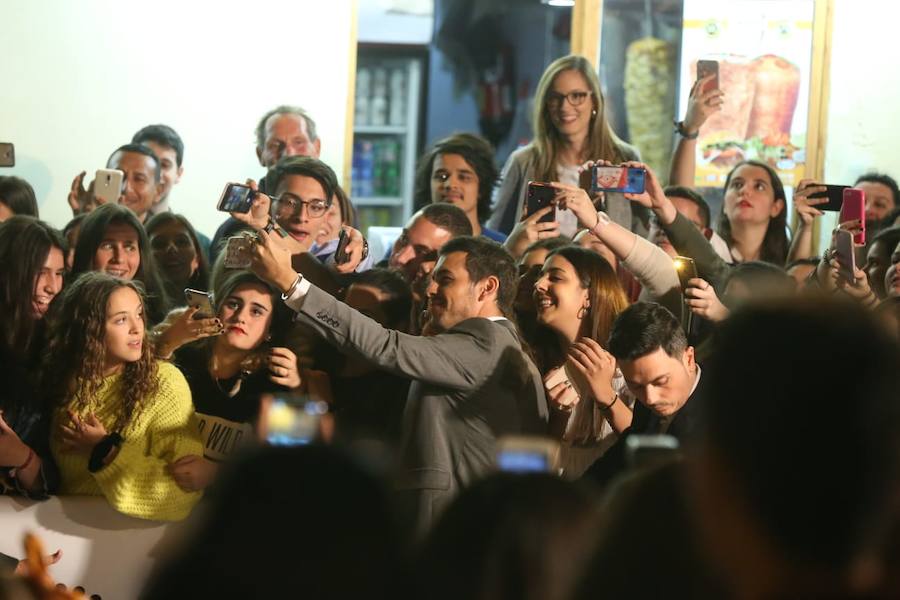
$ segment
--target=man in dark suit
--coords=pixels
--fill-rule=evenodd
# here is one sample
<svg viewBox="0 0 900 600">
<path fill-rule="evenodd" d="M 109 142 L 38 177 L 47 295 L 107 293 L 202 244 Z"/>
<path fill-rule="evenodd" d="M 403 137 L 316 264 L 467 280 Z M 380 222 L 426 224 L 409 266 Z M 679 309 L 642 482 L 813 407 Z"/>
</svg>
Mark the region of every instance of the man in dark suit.
<svg viewBox="0 0 900 600">
<path fill-rule="evenodd" d="M 402 480 L 399 485 L 405 516 L 413 517 L 416 530 L 423 533 L 460 490 L 493 469 L 496 438 L 503 435 L 546 433 L 548 410 L 539 373 L 521 347 L 515 325 L 509 320 L 516 289 L 516 266 L 511 256 L 498 244 L 466 235 L 447 242 L 441 249 L 427 292 L 429 329 L 435 336 L 418 337 L 387 329 L 314 286 L 292 269 L 289 254 L 274 237 L 261 233 L 261 241 L 253 250 L 253 271 L 282 290 L 287 305 L 297 312 L 297 318 L 340 349 L 361 355 L 379 367 L 412 379 L 401 432 Z"/>
<path fill-rule="evenodd" d="M 694 359 L 694 348 L 688 345 L 684 332 L 675 316 L 665 308 L 655 303 L 636 303 L 621 313 L 615 321 L 610 335 L 609 348 L 629 387 L 637 397 L 631 426 L 622 433 L 616 443 L 585 472 L 584 477 L 604 485 L 625 469 L 627 438 L 633 435 L 667 434 L 674 437 L 683 444 L 696 436 L 699 428 L 699 397 L 701 370 Z"/>
</svg>

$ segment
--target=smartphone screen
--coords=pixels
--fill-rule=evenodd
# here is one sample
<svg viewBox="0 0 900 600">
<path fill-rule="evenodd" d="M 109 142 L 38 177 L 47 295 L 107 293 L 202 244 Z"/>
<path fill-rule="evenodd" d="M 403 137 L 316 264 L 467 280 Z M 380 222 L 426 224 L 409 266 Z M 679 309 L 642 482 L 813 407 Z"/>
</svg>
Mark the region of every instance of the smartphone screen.
<svg viewBox="0 0 900 600">
<path fill-rule="evenodd" d="M 253 198 L 253 192 L 251 188 L 245 185 L 237 184 L 227 184 L 219 201 L 217 209 L 224 212 L 248 213 L 251 207 Z"/>
<path fill-rule="evenodd" d="M 663 434 L 645 435 L 633 434 L 626 437 L 626 462 L 631 468 L 653 466 L 677 459 L 680 455 L 680 445 L 678 439 L 672 436 Z"/>
<path fill-rule="evenodd" d="M 844 185 L 825 185 L 826 189 L 824 192 L 820 192 L 808 195 L 810 199 L 823 198 L 827 198 L 828 202 L 824 204 L 816 205 L 817 210 L 830 211 L 836 212 L 841 210 L 843 199 L 843 191 L 851 186 Z"/>
<path fill-rule="evenodd" d="M 529 182 L 527 189 L 527 215 L 532 215 L 543 208 L 551 205 L 557 193 L 556 189 L 548 184 L 535 182 Z M 539 219 L 539 222 L 552 222 L 556 220 L 556 213 L 555 208 Z"/>
<path fill-rule="evenodd" d="M 504 450 L 497 453 L 497 464 L 500 470 L 510 472 L 522 473 L 537 472 L 549 472 L 552 466 L 550 458 L 544 453 L 538 451 L 518 450 Z"/>
<path fill-rule="evenodd" d="M 646 170 L 639 168 L 612 166 L 601 166 L 593 166 L 592 185 L 592 191 L 614 192 L 639 194 L 645 191 Z"/>
<path fill-rule="evenodd" d="M 841 223 L 857 220 L 860 221 L 861 231 L 854 235 L 854 242 L 858 245 L 864 245 L 866 237 L 865 232 L 865 195 L 863 191 L 855 188 L 846 188 L 842 193 L 843 198 L 839 221 Z"/>
<path fill-rule="evenodd" d="M 300 398 L 277 396 L 272 399 L 266 415 L 266 440 L 270 445 L 279 446 L 290 446 L 307 445 L 315 441 L 318 435 L 321 416 L 329 411 L 326 402 L 308 400 Z"/>
<path fill-rule="evenodd" d="M 699 80 L 714 74 L 713 79 L 705 85 L 701 92 L 705 93 L 719 88 L 719 64 L 717 61 L 709 60 L 699 60 L 697 63 L 697 79 Z"/>
</svg>

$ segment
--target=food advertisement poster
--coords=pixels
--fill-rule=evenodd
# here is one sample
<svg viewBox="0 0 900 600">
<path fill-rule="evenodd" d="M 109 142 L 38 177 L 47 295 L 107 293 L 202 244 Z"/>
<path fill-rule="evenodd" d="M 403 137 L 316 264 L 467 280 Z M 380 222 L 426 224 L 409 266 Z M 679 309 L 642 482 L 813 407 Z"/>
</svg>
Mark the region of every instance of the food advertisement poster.
<svg viewBox="0 0 900 600">
<path fill-rule="evenodd" d="M 803 176 L 805 166 L 813 34 L 814 0 L 685 0 L 679 99 L 680 115 L 686 110 L 691 87 L 696 79 L 697 60 L 713 60 L 718 62 L 720 87 L 725 94 L 722 110 L 711 117 L 700 130 L 694 185 L 702 187 L 717 187 L 723 184 L 727 174 L 734 165 L 744 159 L 756 159 L 768 163 L 777 170 L 786 186 L 794 187 Z"/>
</svg>

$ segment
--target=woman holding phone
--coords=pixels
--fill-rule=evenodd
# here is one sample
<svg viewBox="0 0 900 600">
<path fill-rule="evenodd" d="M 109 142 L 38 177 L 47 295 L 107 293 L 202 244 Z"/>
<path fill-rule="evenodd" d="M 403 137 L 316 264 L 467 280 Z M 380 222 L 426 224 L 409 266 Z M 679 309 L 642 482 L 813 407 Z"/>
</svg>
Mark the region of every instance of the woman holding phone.
<svg viewBox="0 0 900 600">
<path fill-rule="evenodd" d="M 532 241 L 563 235 L 570 238 L 576 233 L 576 218 L 567 211 L 556 211 L 558 227 L 554 228 L 530 218 L 521 223 L 528 182 L 559 182 L 571 185 L 579 185 L 579 168 L 586 160 L 607 160 L 617 164 L 625 161 L 638 159 L 638 151 L 620 140 L 612 130 L 605 116 L 605 103 L 596 72 L 587 59 L 579 56 L 569 55 L 556 60 L 547 67 L 538 84 L 535 94 L 533 120 L 534 139 L 525 147 L 512 153 L 502 171 L 500 185 L 496 192 L 494 214 L 488 223 L 489 227 L 504 232 L 518 228 L 509 238 L 528 237 L 522 248 Z M 635 209 L 619 194 L 609 194 L 605 210 L 612 219 L 629 229 L 646 234 L 647 224 L 632 215 L 641 213 L 640 207 Z"/>
<path fill-rule="evenodd" d="M 100 271 L 125 280 L 134 280 L 142 283 L 146 297 L 146 309 L 147 321 L 152 324 L 160 323 L 169 309 L 169 299 L 157 269 L 147 233 L 133 212 L 124 206 L 116 204 L 104 204 L 90 212 L 81 224 L 73 260 L 72 275 L 76 277 L 88 271 Z"/>
<path fill-rule="evenodd" d="M 278 292 L 245 269 L 226 273 L 215 291 L 215 329 L 194 320 L 191 308 L 173 319 L 169 328 L 159 328 L 158 356 L 171 358 L 186 377 L 193 397 L 204 451 L 182 457 L 169 469 L 180 486 L 186 490 L 201 490 L 207 487 L 217 472 L 219 462 L 226 459 L 232 452 L 254 439 L 254 427 L 259 411 L 261 394 L 292 392 L 301 388 L 301 378 L 296 355 L 279 337 L 289 328 L 289 314 Z"/>
<path fill-rule="evenodd" d="M 190 393 L 184 377 L 174 366 L 155 360 L 146 338 L 143 294 L 135 282 L 97 272 L 86 273 L 65 289 L 51 320 L 42 378 L 46 397 L 54 407 L 50 448 L 61 472 L 61 494 L 103 495 L 115 510 L 134 517 L 155 520 L 180 520 L 187 516 L 200 495 L 183 491 L 167 471 L 170 463 L 201 449 Z"/>
<path fill-rule="evenodd" d="M 562 464 L 567 478 L 576 478 L 614 443 L 616 436 L 630 425 L 634 398 L 628 390 L 612 356 L 604 349 L 614 320 L 629 304 L 615 273 L 606 260 L 591 250 L 569 245 L 549 252 L 534 287 L 534 296 L 537 324 L 553 334 L 556 342 L 535 349 L 537 366 L 543 375 L 551 410 L 551 429 L 563 442 Z"/>
</svg>

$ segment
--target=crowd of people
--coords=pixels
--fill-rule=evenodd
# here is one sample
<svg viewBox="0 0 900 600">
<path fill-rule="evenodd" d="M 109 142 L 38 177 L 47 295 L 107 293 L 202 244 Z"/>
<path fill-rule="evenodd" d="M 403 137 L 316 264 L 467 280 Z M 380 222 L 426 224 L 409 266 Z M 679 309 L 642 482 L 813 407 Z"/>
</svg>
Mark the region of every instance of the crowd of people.
<svg viewBox="0 0 900 600">
<path fill-rule="evenodd" d="M 51 495 L 101 495 L 116 511 L 141 519 L 195 522 L 182 546 L 158 564 L 143 593 L 146 598 L 238 596 L 279 597 L 299 588 L 312 597 L 558 598 L 619 597 L 896 597 L 900 592 L 900 517 L 896 505 L 900 474 L 900 188 L 886 173 L 864 172 L 853 185 L 865 193 L 865 218 L 837 226 L 856 235 L 854 266 L 843 263 L 836 243 L 816 257 L 813 240 L 823 182 L 800 181 L 789 198 L 797 226 L 790 230 L 788 197 L 777 172 L 768 163 L 746 159 L 730 169 L 718 216 L 693 187 L 697 133 L 729 92 L 695 84 L 676 139 L 670 174 L 655 174 L 609 126 L 597 73 L 586 59 L 571 55 L 552 62 L 536 86 L 532 142 L 514 152 L 498 171 L 491 144 L 475 133 L 459 133 L 434 142 L 421 157 L 415 177 L 415 211 L 386 256 L 372 256 L 351 200 L 320 155 L 315 120 L 301 108 L 281 105 L 262 116 L 256 128 L 256 153 L 264 176 L 250 181 L 251 208 L 225 216 L 217 232 L 200 232 L 178 212 L 186 145 L 168 125 L 145 126 L 110 154 L 106 167 L 124 173 L 119 201 L 106 203 L 82 171 L 67 196 L 74 218 L 60 231 L 40 219 L 34 190 L 23 178 L 0 176 L 0 491 L 42 501 Z M 641 193 L 597 193 L 584 183 L 592 168 L 617 165 L 644 171 Z M 544 182 L 556 191 L 551 205 L 528 212 L 528 182 Z M 533 473 L 501 471 L 503 453 L 545 462 Z M 697 271 L 683 278 L 678 266 L 687 259 Z"/>
</svg>

